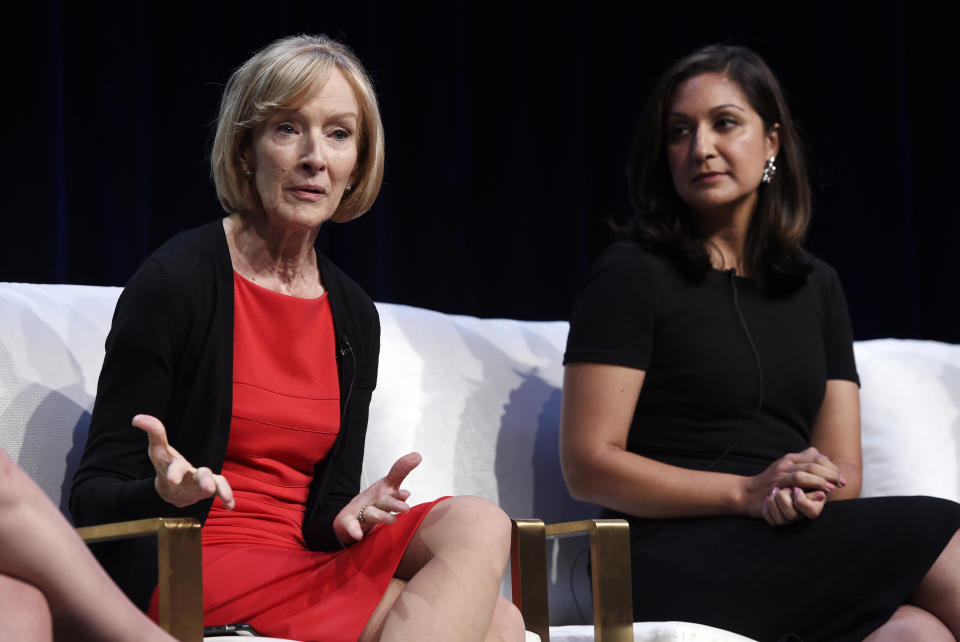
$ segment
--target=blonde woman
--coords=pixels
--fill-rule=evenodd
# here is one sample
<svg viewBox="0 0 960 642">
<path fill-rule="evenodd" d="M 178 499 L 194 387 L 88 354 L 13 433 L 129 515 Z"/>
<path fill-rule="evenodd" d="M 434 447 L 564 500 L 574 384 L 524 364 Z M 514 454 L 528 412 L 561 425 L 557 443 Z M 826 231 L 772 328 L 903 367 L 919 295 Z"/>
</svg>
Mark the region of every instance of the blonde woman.
<svg viewBox="0 0 960 642">
<path fill-rule="evenodd" d="M 421 460 L 415 452 L 400 458 L 382 479 L 363 491 L 359 486 L 368 408 L 377 377 L 379 322 L 373 302 L 353 281 L 313 248 L 322 224 L 352 220 L 371 207 L 382 183 L 384 152 L 383 134 L 375 95 L 366 73 L 349 49 L 325 37 L 298 36 L 277 41 L 257 53 L 233 74 L 224 92 L 212 155 L 212 172 L 226 217 L 179 235 L 157 250 L 132 278 L 117 304 L 84 456 L 74 481 L 70 507 L 78 524 L 161 515 L 191 515 L 203 521 L 205 624 L 249 623 L 264 634 L 301 640 L 520 640 L 524 634 L 519 612 L 497 594 L 509 547 L 509 520 L 496 506 L 476 497 L 457 497 L 409 507 L 402 480 Z M 100 559 L 139 605 L 147 607 L 155 584 L 148 542 L 102 550 Z"/>
</svg>

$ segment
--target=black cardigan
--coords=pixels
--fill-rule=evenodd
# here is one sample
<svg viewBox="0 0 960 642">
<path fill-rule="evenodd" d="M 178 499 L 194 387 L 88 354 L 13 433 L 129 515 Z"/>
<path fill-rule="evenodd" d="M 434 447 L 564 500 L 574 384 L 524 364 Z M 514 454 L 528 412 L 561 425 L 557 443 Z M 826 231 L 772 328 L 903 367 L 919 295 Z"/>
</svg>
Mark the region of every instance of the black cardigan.
<svg viewBox="0 0 960 642">
<path fill-rule="evenodd" d="M 192 464 L 221 472 L 232 413 L 233 332 L 233 270 L 222 222 L 218 220 L 179 234 L 155 251 L 132 277 L 117 302 L 84 453 L 73 483 L 69 505 L 76 526 L 163 516 L 190 516 L 205 521 L 212 499 L 179 509 L 161 499 L 154 488 L 155 472 L 147 456 L 147 434 L 131 426 L 132 417 L 139 412 L 156 416 L 166 425 L 169 441 Z M 316 464 L 302 530 L 307 544 L 314 551 L 340 548 L 331 525 L 336 515 L 358 493 L 369 404 L 376 383 L 379 348 L 379 321 L 375 306 L 361 288 L 323 256 L 318 254 L 320 273 L 330 301 L 335 332 L 342 418 L 340 431 L 330 457 Z M 94 546 L 94 551 L 108 572 L 138 606 L 145 610 L 157 580 L 156 545 L 152 537 Z"/>
</svg>

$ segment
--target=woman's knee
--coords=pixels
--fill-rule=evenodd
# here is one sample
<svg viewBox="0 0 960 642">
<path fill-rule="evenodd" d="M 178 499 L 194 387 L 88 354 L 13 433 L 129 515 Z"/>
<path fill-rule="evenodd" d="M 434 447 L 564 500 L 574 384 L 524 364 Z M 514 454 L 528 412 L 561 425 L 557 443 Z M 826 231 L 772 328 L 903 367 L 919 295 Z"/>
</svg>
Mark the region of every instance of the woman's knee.
<svg viewBox="0 0 960 642">
<path fill-rule="evenodd" d="M 938 618 L 924 609 L 911 605 L 902 605 L 886 623 L 867 637 L 864 642 L 953 642 L 954 638 L 947 626 Z"/>
<path fill-rule="evenodd" d="M 469 561 L 475 569 L 486 565 L 494 575 L 502 573 L 509 554 L 510 542 L 510 520 L 501 509 L 483 498 L 472 496 L 459 496 L 449 498 L 436 504 L 428 513 L 410 544 L 399 569 L 400 577 L 413 577 L 407 573 L 420 568 L 430 559 L 438 555 L 446 557 L 453 556 Z"/>
<path fill-rule="evenodd" d="M 0 639 L 30 642 L 50 642 L 53 637 L 52 616 L 45 596 L 37 587 L 21 580 L 0 573 Z"/>
<path fill-rule="evenodd" d="M 509 550 L 511 524 L 510 519 L 502 509 L 486 499 L 476 496 L 457 496 L 442 502 L 448 505 L 449 512 L 448 519 L 462 526 L 462 530 L 466 531 L 466 537 L 492 546 L 496 548 L 502 548 L 506 554 Z"/>
<path fill-rule="evenodd" d="M 525 636 L 525 625 L 519 609 L 511 602 L 500 596 L 497 601 L 492 618 L 488 636 L 485 642 L 499 641 L 512 642 L 523 640 Z"/>
</svg>

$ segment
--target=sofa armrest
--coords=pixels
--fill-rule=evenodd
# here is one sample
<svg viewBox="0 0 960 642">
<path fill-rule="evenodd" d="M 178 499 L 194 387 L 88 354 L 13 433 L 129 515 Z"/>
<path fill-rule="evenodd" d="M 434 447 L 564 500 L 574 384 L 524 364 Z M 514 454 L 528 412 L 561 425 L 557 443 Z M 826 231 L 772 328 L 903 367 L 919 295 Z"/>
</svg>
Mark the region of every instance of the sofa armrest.
<svg viewBox="0 0 960 642">
<path fill-rule="evenodd" d="M 599 642 L 633 642 L 633 625 L 629 529 L 628 521 L 616 519 L 594 519 L 545 525 L 540 519 L 513 520 L 511 554 L 511 569 L 513 600 L 523 615 L 527 628 L 539 635 L 544 642 L 549 642 L 549 617 L 547 591 L 546 537 L 566 537 L 589 534 L 590 538 L 592 587 L 595 640 Z"/>
<path fill-rule="evenodd" d="M 158 545 L 158 586 L 159 626 L 182 642 L 200 642 L 203 638 L 202 574 L 201 553 L 201 524 L 193 518 L 154 518 L 78 528 L 77 532 L 87 544 L 122 539 L 156 536 Z"/>
</svg>

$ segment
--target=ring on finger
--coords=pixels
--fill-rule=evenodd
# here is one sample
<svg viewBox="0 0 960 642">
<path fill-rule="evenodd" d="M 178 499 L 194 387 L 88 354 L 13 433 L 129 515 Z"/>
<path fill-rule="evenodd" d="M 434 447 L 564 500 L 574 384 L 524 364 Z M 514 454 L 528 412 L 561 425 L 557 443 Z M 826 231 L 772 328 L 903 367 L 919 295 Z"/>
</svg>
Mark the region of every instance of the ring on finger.
<svg viewBox="0 0 960 642">
<path fill-rule="evenodd" d="M 364 505 L 360 510 L 358 514 L 358 521 L 362 524 L 368 524 L 370 523 L 366 521 L 364 517 L 364 511 L 370 506 L 368 505 Z"/>
</svg>

